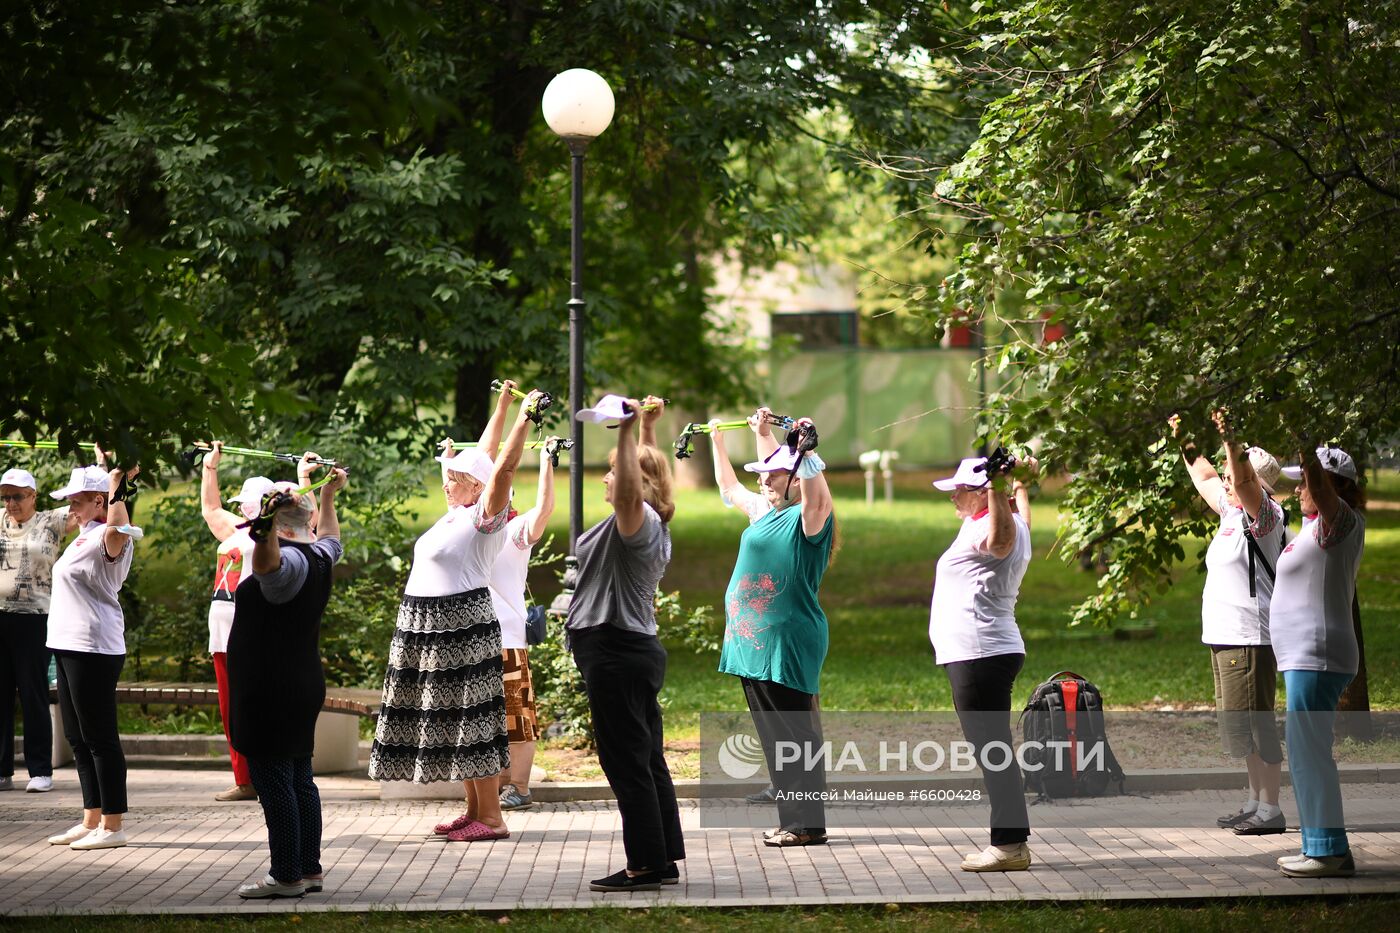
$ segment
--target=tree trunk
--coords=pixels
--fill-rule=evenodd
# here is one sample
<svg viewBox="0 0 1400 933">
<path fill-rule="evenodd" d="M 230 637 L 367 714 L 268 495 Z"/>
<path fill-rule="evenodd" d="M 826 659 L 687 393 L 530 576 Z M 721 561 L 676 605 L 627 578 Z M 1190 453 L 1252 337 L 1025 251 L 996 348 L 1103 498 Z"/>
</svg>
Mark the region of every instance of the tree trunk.
<svg viewBox="0 0 1400 933">
<path fill-rule="evenodd" d="M 476 358 L 460 364 L 456 372 L 454 404 L 454 437 L 460 432 L 459 440 L 475 440 L 484 429 L 491 414 L 494 397 L 490 384 L 496 377 L 494 370 L 494 359 L 486 354 L 479 354 Z"/>
<path fill-rule="evenodd" d="M 1358 598 L 1353 596 L 1352 615 L 1355 635 L 1358 643 L 1359 663 L 1358 672 L 1341 696 L 1338 707 L 1339 716 L 1336 730 L 1339 735 L 1361 741 L 1373 741 L 1375 737 L 1370 715 L 1369 694 L 1364 649 L 1364 644 Z"/>
</svg>

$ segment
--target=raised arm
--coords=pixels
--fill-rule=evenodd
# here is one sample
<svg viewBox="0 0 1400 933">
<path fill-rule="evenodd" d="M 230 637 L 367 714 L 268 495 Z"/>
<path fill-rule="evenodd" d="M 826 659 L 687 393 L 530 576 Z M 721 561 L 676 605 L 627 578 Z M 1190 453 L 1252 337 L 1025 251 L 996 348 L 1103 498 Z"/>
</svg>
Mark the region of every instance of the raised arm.
<svg viewBox="0 0 1400 933">
<path fill-rule="evenodd" d="M 711 430 L 710 435 L 712 446 L 713 471 L 717 486 L 722 496 L 727 496 L 732 489 L 740 484 L 727 452 L 726 444 L 723 433 L 712 429 L 720 422 L 716 419 L 709 423 Z"/>
<path fill-rule="evenodd" d="M 305 488 L 311 485 L 313 475 L 318 466 L 313 460 L 320 460 L 319 455 L 312 451 L 306 451 L 297 465 L 298 488 Z M 310 527 L 320 533 L 319 514 L 319 506 L 315 505 L 313 499 L 313 511 L 310 522 Z"/>
<path fill-rule="evenodd" d="M 139 472 L 139 467 L 133 467 L 128 470 L 115 469 L 110 472 L 109 479 L 107 522 L 103 535 L 104 548 L 107 556 L 114 560 L 119 557 L 130 536 L 127 532 L 118 529 L 130 526 L 130 514 L 123 492 L 125 486 L 129 491 L 129 481 L 134 479 Z"/>
<path fill-rule="evenodd" d="M 758 460 L 764 460 L 771 456 L 777 449 L 779 445 L 772 433 L 771 426 L 766 418 L 773 413 L 766 407 L 760 407 L 747 419 L 756 437 Z"/>
<path fill-rule="evenodd" d="M 1000 476 L 992 480 L 988 498 L 990 527 L 984 547 L 997 558 L 1004 558 L 1013 550 L 1016 538 L 1016 531 L 1005 479 Z"/>
<path fill-rule="evenodd" d="M 540 453 L 540 465 L 536 501 L 535 505 L 526 515 L 527 532 L 529 543 L 533 545 L 541 540 L 547 528 L 548 521 L 555 507 L 554 467 L 550 457 L 542 447 Z M 552 437 L 547 439 L 546 443 L 556 439 Z"/>
<path fill-rule="evenodd" d="M 1341 501 L 1318 459 L 1313 445 L 1304 443 L 1300 458 L 1308 490 L 1318 511 L 1318 519 L 1322 524 L 1322 537 L 1326 537 L 1333 526 L 1339 510 Z"/>
<path fill-rule="evenodd" d="M 1173 437 L 1181 445 L 1182 457 L 1197 492 L 1212 510 L 1219 511 L 1219 499 L 1225 488 L 1216 471 L 1207 458 L 1200 455 L 1194 442 L 1182 438 L 1179 415 L 1174 414 L 1169 419 Z"/>
<path fill-rule="evenodd" d="M 498 452 L 504 430 L 509 409 L 514 399 L 512 392 L 518 385 L 512 380 L 501 380 L 502 387 L 497 395 L 495 407 L 479 439 L 479 448 L 494 460 Z"/>
<path fill-rule="evenodd" d="M 656 435 L 656 425 L 665 410 L 665 399 L 654 395 L 648 395 L 642 401 L 643 409 L 640 414 L 640 443 L 645 446 L 658 447 Z"/>
<path fill-rule="evenodd" d="M 797 472 L 802 491 L 801 503 L 803 531 L 810 538 L 821 534 L 833 510 L 833 501 L 824 473 L 824 465 L 814 450 L 805 456 Z M 815 430 L 811 419 L 803 418 L 798 420 L 794 427 L 799 433 L 799 438 L 815 436 L 801 434 L 806 429 Z"/>
<path fill-rule="evenodd" d="M 319 523 L 317 531 L 318 538 L 340 537 L 340 528 L 335 503 L 335 495 L 348 484 L 348 473 L 343 469 L 335 468 L 331 479 L 321 487 L 320 494 Z"/>
<path fill-rule="evenodd" d="M 636 433 L 639 419 L 635 414 L 620 423 L 615 461 L 612 469 L 611 496 L 618 531 L 624 536 L 631 536 L 640 530 L 644 522 L 644 515 L 641 471 Z M 641 404 L 635 400 L 628 400 L 628 404 L 635 413 Z"/>
<path fill-rule="evenodd" d="M 1017 512 L 1022 518 L 1028 529 L 1031 527 L 1030 491 L 1028 483 L 1019 478 L 1013 478 L 1012 487 L 1012 493 L 1015 499 Z M 1038 474 L 1038 460 L 1033 457 L 1026 457 L 1020 462 L 1027 468 L 1029 476 L 1033 477 Z"/>
<path fill-rule="evenodd" d="M 1257 519 L 1261 511 L 1265 494 L 1251 463 L 1233 433 L 1226 414 L 1223 410 L 1218 410 L 1213 413 L 1212 417 L 1225 445 L 1227 462 L 1235 494 L 1247 514 L 1253 519 Z"/>
<path fill-rule="evenodd" d="M 526 414 L 542 394 L 534 389 L 524 401 L 499 456 L 495 460 L 490 478 L 482 495 L 484 517 L 489 519 L 499 514 L 509 506 L 511 489 L 523 451 L 523 447 L 531 422 Z"/>
<path fill-rule="evenodd" d="M 222 441 L 216 440 L 210 443 L 211 449 L 205 457 L 201 473 L 201 509 L 202 515 L 209 529 L 218 541 L 223 542 L 234 534 L 237 526 L 242 518 L 223 508 L 219 486 L 218 469 L 222 453 Z"/>
</svg>

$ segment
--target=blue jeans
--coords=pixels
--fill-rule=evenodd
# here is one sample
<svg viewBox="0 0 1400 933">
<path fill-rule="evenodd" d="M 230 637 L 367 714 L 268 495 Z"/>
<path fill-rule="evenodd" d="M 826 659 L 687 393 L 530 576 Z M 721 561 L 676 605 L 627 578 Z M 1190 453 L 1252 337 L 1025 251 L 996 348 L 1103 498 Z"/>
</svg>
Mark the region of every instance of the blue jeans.
<svg viewBox="0 0 1400 933">
<path fill-rule="evenodd" d="M 1341 695 L 1355 674 L 1321 671 L 1283 670 L 1287 696 L 1286 737 L 1290 775 L 1298 808 L 1304 856 L 1345 856 L 1349 851 L 1338 772 L 1332 750 L 1336 712 Z"/>
</svg>

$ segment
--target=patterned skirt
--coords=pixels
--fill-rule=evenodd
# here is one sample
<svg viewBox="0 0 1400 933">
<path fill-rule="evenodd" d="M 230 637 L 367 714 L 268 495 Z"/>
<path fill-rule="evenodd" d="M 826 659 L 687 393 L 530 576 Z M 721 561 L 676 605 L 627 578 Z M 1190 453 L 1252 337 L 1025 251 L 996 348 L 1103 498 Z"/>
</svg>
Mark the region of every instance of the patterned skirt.
<svg viewBox="0 0 1400 933">
<path fill-rule="evenodd" d="M 507 742 L 500 626 L 486 587 L 445 597 L 403 597 L 393 637 L 368 775 L 379 781 L 406 780 L 421 783 L 468 780 L 493 776 L 509 767 L 509 747 Z"/>
</svg>

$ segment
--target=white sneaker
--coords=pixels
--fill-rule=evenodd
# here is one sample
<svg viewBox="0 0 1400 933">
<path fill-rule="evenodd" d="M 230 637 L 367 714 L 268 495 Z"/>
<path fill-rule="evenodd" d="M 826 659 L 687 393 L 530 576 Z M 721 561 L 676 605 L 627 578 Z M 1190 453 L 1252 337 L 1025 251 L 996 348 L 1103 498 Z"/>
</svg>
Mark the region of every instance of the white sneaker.
<svg viewBox="0 0 1400 933">
<path fill-rule="evenodd" d="M 1292 877 L 1314 877 L 1318 878 L 1335 877 L 1352 877 L 1355 873 L 1353 856 L 1349 853 L 1343 856 L 1326 856 L 1306 857 L 1300 861 L 1286 863 L 1280 866 L 1280 870 L 1286 875 Z"/>
<path fill-rule="evenodd" d="M 91 831 L 87 836 L 70 844 L 70 849 L 79 850 L 90 850 L 123 847 L 127 845 L 127 837 L 124 830 L 107 830 L 100 827 Z"/>
<path fill-rule="evenodd" d="M 49 837 L 47 841 L 52 845 L 62 845 L 67 846 L 85 837 L 96 830 L 85 827 L 81 822 L 62 833 Z"/>
<path fill-rule="evenodd" d="M 287 897 L 300 897 L 306 893 L 306 883 L 301 880 L 291 883 L 281 883 L 269 874 L 262 880 L 241 885 L 238 890 L 238 896 L 247 899 Z"/>
<path fill-rule="evenodd" d="M 1293 863 L 1300 863 L 1307 860 L 1308 856 L 1298 853 L 1278 857 L 1276 861 L 1277 865 L 1281 867 Z"/>
<path fill-rule="evenodd" d="M 993 846 L 989 846 L 981 852 L 965 857 L 961 864 L 962 870 L 972 872 L 1020 871 L 1029 869 L 1031 862 L 1029 846 L 1024 842 L 1009 851 Z"/>
<path fill-rule="evenodd" d="M 30 779 L 26 787 L 26 792 L 42 793 L 51 791 L 53 787 L 52 776 L 38 776 Z"/>
</svg>

